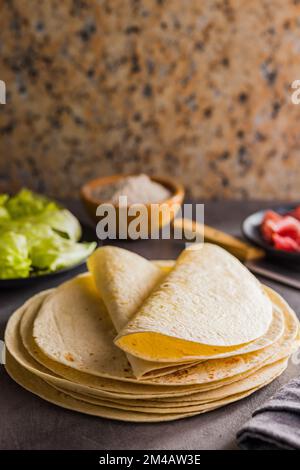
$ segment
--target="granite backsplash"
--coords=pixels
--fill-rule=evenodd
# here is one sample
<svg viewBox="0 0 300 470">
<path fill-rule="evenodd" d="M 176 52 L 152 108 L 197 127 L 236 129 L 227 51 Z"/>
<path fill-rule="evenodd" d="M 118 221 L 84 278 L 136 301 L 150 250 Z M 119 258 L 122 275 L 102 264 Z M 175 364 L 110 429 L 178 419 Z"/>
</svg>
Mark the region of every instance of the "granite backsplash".
<svg viewBox="0 0 300 470">
<path fill-rule="evenodd" d="M 0 16 L 0 78 L 7 83 L 7 103 L 0 106 L 0 191 L 13 191 L 24 185 L 49 194 L 63 196 L 76 195 L 81 184 L 90 178 L 121 172 L 144 172 L 152 174 L 174 175 L 184 183 L 190 194 L 196 197 L 273 198 L 300 199 L 300 107 L 291 103 L 291 83 L 300 77 L 300 0 L 294 0 L 97 0 L 2 0 Z"/>
</svg>

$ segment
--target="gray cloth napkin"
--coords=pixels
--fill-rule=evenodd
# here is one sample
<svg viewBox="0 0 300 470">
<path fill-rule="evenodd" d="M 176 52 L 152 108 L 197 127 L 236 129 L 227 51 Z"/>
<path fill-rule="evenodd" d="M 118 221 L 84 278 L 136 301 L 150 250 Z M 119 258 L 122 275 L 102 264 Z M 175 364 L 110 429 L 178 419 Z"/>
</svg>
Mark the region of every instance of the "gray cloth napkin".
<svg viewBox="0 0 300 470">
<path fill-rule="evenodd" d="M 253 413 L 252 417 L 240 430 L 237 434 L 237 441 L 240 448 L 250 450 L 258 449 L 263 450 L 281 449 L 292 450 L 300 450 L 300 377 L 292 380 L 282 387 L 279 390 L 270 400 L 259 408 Z"/>
</svg>

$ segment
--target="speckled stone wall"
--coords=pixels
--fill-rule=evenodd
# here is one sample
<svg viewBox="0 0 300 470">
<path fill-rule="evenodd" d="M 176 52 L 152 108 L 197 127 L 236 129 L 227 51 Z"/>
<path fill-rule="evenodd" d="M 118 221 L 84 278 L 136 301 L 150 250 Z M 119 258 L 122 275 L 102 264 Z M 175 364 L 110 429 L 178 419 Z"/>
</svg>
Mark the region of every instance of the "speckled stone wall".
<svg viewBox="0 0 300 470">
<path fill-rule="evenodd" d="M 300 77 L 300 2 L 296 0 L 116 0 L 109 1 L 66 0 L 1 0 L 0 27 L 0 79 L 7 81 L 7 105 L 0 105 L 0 190 L 14 190 L 23 184 L 53 195 L 75 195 L 82 183 L 92 177 L 121 172 L 141 172 L 172 174 L 182 180 L 191 194 L 197 197 L 261 197 L 300 198 L 300 107 L 290 103 L 290 83 Z"/>
</svg>

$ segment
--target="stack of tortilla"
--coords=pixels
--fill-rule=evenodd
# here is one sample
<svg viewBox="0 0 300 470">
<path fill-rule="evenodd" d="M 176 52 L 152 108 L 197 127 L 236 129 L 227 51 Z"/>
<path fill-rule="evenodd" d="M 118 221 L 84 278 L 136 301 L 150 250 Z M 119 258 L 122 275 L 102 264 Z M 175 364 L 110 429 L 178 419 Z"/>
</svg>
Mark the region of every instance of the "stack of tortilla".
<svg viewBox="0 0 300 470">
<path fill-rule="evenodd" d="M 8 323 L 5 336 L 7 350 L 6 368 L 11 377 L 22 386 L 44 399 L 66 408 L 97 416 L 122 420 L 152 422 L 180 419 L 215 409 L 248 396 L 273 380 L 285 370 L 289 357 L 299 346 L 299 323 L 293 311 L 277 293 L 261 284 L 238 260 L 224 250 L 212 244 L 203 244 L 183 251 L 176 262 L 151 262 L 129 251 L 109 246 L 99 248 L 88 260 L 89 272 L 76 277 L 54 289 L 42 292 L 32 298 L 13 314 Z"/>
</svg>

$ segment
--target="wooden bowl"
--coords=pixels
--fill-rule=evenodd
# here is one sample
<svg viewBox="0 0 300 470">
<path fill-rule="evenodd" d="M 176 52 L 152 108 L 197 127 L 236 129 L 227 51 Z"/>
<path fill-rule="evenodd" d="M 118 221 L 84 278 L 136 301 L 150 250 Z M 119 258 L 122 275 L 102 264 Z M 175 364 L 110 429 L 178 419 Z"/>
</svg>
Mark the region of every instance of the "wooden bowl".
<svg viewBox="0 0 300 470">
<path fill-rule="evenodd" d="M 171 195 L 168 199 L 156 204 L 157 218 L 153 212 L 154 209 L 152 204 L 143 204 L 147 212 L 147 227 L 144 227 L 149 235 L 150 239 L 150 234 L 158 231 L 159 229 L 172 222 L 182 204 L 184 197 L 184 189 L 182 185 L 172 178 L 154 176 L 150 176 L 152 180 L 164 186 L 170 191 Z M 97 207 L 108 202 L 98 199 L 93 192 L 97 188 L 114 183 L 119 180 L 131 175 L 116 174 L 116 175 L 99 178 L 89 181 L 81 188 L 80 195 L 86 209 L 92 221 L 97 224 L 104 216 L 96 215 Z M 116 230 L 116 236 L 112 233 L 109 238 L 123 238 L 134 239 L 143 238 L 142 236 L 134 237 L 130 236 L 128 229 L 130 227 L 130 223 L 136 219 L 137 215 L 128 215 L 129 206 L 125 211 L 126 217 L 122 212 L 122 220 L 123 234 L 127 231 L 125 236 L 119 237 L 120 219 L 120 212 L 125 209 L 114 204 L 116 218 L 115 222 Z M 126 227 L 124 230 L 124 222 Z"/>
</svg>

